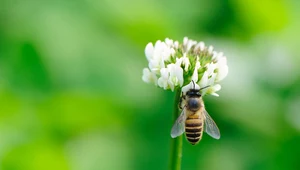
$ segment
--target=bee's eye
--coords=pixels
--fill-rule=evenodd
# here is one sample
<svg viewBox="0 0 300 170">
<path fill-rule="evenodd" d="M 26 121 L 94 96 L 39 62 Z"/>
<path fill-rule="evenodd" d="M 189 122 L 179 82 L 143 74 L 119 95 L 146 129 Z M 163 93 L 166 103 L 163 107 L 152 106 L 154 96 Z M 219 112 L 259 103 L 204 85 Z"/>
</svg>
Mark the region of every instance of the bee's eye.
<svg viewBox="0 0 300 170">
<path fill-rule="evenodd" d="M 198 95 L 196 96 L 201 96 L 201 93 L 199 92 L 195 93 Z"/>
</svg>

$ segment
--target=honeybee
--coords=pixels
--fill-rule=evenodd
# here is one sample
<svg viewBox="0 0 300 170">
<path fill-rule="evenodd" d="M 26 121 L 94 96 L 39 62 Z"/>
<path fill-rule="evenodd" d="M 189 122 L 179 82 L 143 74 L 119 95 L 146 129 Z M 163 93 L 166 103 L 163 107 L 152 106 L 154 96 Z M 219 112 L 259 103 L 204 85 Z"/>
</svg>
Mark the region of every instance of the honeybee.
<svg viewBox="0 0 300 170">
<path fill-rule="evenodd" d="M 186 137 L 189 142 L 193 145 L 197 144 L 201 139 L 203 134 L 203 130 L 212 137 L 216 139 L 220 139 L 220 133 L 218 128 L 216 124 L 205 109 L 204 103 L 202 99 L 202 96 L 200 91 L 210 86 L 208 86 L 201 88 L 196 84 L 192 80 L 193 88 L 187 90 L 185 94 L 183 91 L 180 100 L 179 107 L 182 111 L 180 115 L 177 119 L 172 128 L 171 133 L 171 137 L 174 138 L 180 135 L 185 132 Z"/>
</svg>

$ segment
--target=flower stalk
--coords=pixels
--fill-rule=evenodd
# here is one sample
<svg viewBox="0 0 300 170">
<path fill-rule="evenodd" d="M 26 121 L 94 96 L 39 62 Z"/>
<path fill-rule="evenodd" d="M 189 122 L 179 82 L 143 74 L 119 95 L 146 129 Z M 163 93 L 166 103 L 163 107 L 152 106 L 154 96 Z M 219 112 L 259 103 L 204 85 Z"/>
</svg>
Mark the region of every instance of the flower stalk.
<svg viewBox="0 0 300 170">
<path fill-rule="evenodd" d="M 171 142 L 170 157 L 170 170 L 180 170 L 181 168 L 182 149 L 182 141 L 183 137 L 182 135 L 176 138 L 171 138 Z M 180 99 L 181 89 L 177 88 L 175 92 L 175 96 L 173 112 L 173 118 L 172 123 L 176 121 L 176 120 L 180 114 L 179 110 L 178 105 Z"/>
</svg>

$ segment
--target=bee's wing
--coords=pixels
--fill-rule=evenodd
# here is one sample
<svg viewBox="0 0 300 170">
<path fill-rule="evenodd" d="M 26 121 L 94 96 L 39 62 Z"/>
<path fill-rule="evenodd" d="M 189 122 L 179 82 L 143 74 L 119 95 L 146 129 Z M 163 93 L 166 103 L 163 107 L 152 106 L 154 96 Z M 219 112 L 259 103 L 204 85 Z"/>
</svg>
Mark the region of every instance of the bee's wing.
<svg viewBox="0 0 300 170">
<path fill-rule="evenodd" d="M 220 139 L 220 132 L 216 124 L 213 120 L 209 115 L 206 110 L 203 111 L 205 123 L 205 132 L 212 137 L 216 139 Z"/>
<path fill-rule="evenodd" d="M 171 137 L 174 138 L 181 135 L 185 130 L 185 126 L 186 114 L 185 107 L 182 111 L 182 112 L 178 118 L 177 119 L 172 128 L 171 133 Z"/>
</svg>

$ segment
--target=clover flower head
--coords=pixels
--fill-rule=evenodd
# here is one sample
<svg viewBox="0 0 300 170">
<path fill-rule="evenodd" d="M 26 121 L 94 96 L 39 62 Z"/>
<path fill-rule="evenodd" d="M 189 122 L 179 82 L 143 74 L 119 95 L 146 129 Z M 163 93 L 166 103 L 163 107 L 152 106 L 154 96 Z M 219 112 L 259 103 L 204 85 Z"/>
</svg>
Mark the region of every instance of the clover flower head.
<svg viewBox="0 0 300 170">
<path fill-rule="evenodd" d="M 166 90 L 170 89 L 173 91 L 177 88 L 181 88 L 182 92 L 185 92 L 192 88 L 199 89 L 206 86 L 209 87 L 202 90 L 202 95 L 209 94 L 214 96 L 218 96 L 217 92 L 222 88 L 219 82 L 227 76 L 228 72 L 227 60 L 223 53 L 215 51 L 212 46 L 205 46 L 205 42 L 198 42 L 184 37 L 182 45 L 177 41 L 167 38 L 163 41 L 158 40 L 155 44 L 149 43 L 146 45 L 145 54 L 148 61 L 148 68 L 144 68 L 142 78 L 144 82 L 153 84 Z"/>
</svg>

